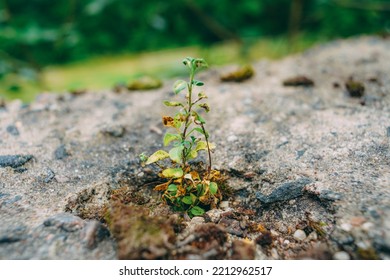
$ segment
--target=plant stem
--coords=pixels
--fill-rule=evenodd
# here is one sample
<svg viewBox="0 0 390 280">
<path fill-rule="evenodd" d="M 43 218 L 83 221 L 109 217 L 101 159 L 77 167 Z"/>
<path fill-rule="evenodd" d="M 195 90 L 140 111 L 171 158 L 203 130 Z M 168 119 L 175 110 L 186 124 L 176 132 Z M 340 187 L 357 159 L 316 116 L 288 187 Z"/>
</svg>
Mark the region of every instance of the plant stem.
<svg viewBox="0 0 390 280">
<path fill-rule="evenodd" d="M 187 102 L 188 106 L 188 109 L 185 122 L 185 126 L 184 130 L 182 134 L 182 140 L 185 141 L 187 136 L 187 130 L 189 127 L 189 120 L 191 115 L 192 103 L 192 90 L 193 82 L 195 71 L 192 69 L 191 68 L 190 75 L 190 80 L 188 86 L 188 98 Z M 183 169 L 185 168 L 186 162 L 186 157 L 188 153 L 186 153 L 186 148 L 184 148 L 182 154 Z"/>
<path fill-rule="evenodd" d="M 206 141 L 208 154 L 209 164 L 207 173 L 208 177 L 210 176 L 212 163 L 211 157 L 211 153 L 210 149 L 209 144 L 207 133 L 204 127 L 203 123 L 200 123 L 200 125 L 204 134 L 205 139 Z"/>
</svg>

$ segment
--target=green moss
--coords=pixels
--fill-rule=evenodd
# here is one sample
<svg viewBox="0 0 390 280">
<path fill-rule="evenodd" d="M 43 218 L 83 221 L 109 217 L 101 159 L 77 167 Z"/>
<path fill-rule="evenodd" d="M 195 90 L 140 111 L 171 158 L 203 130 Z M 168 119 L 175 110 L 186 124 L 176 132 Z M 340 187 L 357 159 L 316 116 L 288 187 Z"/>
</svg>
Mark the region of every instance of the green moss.
<svg viewBox="0 0 390 280">
<path fill-rule="evenodd" d="M 112 201 L 106 211 L 105 218 L 111 232 L 117 241 L 118 247 L 118 259 L 165 259 L 169 258 L 169 252 L 175 241 L 176 237 L 174 230 L 174 225 L 173 221 L 164 217 L 150 217 L 148 208 L 141 206 L 136 206 L 128 204 L 124 204 L 119 201 Z"/>
</svg>

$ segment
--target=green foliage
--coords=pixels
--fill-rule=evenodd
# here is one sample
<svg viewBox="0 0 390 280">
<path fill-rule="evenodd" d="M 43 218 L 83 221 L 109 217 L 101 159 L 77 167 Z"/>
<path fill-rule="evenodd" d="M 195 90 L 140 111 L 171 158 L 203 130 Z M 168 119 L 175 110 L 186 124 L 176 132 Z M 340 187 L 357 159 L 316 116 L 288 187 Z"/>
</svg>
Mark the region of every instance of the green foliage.
<svg viewBox="0 0 390 280">
<path fill-rule="evenodd" d="M 208 97 L 202 92 L 195 94 L 195 92 L 198 88 L 204 85 L 204 83 L 194 79 L 197 72 L 209 66 L 204 59 L 187 57 L 183 60 L 183 64 L 187 66 L 189 70 L 189 81 L 179 80 L 174 83 L 173 92 L 177 95 L 181 94 L 186 88 L 186 93 L 184 97 L 185 102 L 169 101 L 164 101 L 164 104 L 169 107 L 179 108 L 172 118 L 172 116 L 163 116 L 163 124 L 167 127 L 173 129 L 175 133 L 166 132 L 163 139 L 164 146 L 171 146 L 170 151 L 159 150 L 148 157 L 144 154 L 140 155 L 141 162 L 145 165 L 156 164 L 163 170 L 158 174 L 169 181 L 155 187 L 155 190 L 163 192 L 162 198 L 176 210 L 181 211 L 187 211 L 189 215 L 193 216 L 202 215 L 208 207 L 216 207 L 222 196 L 218 183 L 223 180 L 219 171 L 212 170 L 211 151 L 216 146 L 209 142 L 209 134 L 205 128 L 206 122 L 199 112 L 202 111 L 209 112 L 210 108 L 207 103 L 198 103 Z M 200 151 L 206 151 L 208 156 L 208 165 L 206 170 L 198 170 L 189 164 L 190 161 L 198 157 Z M 166 167 L 163 163 L 167 163 L 168 157 L 170 166 Z"/>
<path fill-rule="evenodd" d="M 146 1 L 138 0 L 87 0 L 83 1 L 69 0 L 5 0 L 0 2 L 0 48 L 15 58 L 40 66 L 84 58 L 94 54 L 105 54 L 109 52 L 128 51 L 133 52 L 197 44 L 208 44 L 223 40 L 269 36 L 278 36 L 287 34 L 291 0 L 244 0 L 239 3 L 233 0 L 219 1 L 197 0 Z M 371 8 L 371 1 L 302 0 L 301 30 L 315 34 L 320 34 L 332 37 L 350 35 L 366 32 L 384 31 L 388 25 L 388 11 Z M 359 9 L 338 4 L 357 2 L 364 8 Z M 187 36 L 190 29 L 192 36 Z"/>
<path fill-rule="evenodd" d="M 200 55 L 217 65 L 229 59 L 233 62 L 242 61 L 247 62 L 257 57 L 250 54 L 254 52 L 276 57 L 300 50 L 309 43 L 320 42 L 337 37 L 368 33 L 389 33 L 389 10 L 386 1 L 356 0 L 299 0 L 301 7 L 295 14 L 299 15 L 296 32 L 298 40 L 292 42 L 285 39 L 291 29 L 289 24 L 293 11 L 290 0 L 244 0 L 239 2 L 232 0 L 219 1 L 197 0 L 146 1 L 138 0 L 87 0 L 83 1 L 71 0 L 1 0 L 0 5 L 0 86 L 7 97 L 29 99 L 26 95 L 30 93 L 53 89 L 43 74 L 47 65 L 69 63 L 99 56 L 175 48 L 183 46 L 200 46 L 205 49 Z M 142 79 L 130 85 L 129 89 L 147 89 L 160 87 L 160 82 Z M 237 50 L 225 53 L 218 50 L 211 54 L 213 49 L 211 45 L 221 41 L 235 43 Z M 255 43 L 270 37 L 273 45 L 268 48 L 268 53 Z M 72 89 L 91 86 L 77 79 L 69 83 L 68 89 Z M 106 74 L 104 79 L 98 78 L 94 85 L 102 83 L 110 74 Z M 179 83 L 174 91 L 185 90 L 180 88 L 183 84 Z M 91 68 L 85 76 L 90 76 Z M 201 85 L 194 80 L 196 87 Z"/>
</svg>

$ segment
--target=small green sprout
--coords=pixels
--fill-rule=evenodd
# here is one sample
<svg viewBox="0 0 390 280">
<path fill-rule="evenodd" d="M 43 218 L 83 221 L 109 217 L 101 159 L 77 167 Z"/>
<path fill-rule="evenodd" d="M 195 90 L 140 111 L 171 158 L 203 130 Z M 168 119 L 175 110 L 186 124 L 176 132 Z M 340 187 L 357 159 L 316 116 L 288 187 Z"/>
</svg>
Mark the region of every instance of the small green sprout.
<svg viewBox="0 0 390 280">
<path fill-rule="evenodd" d="M 173 91 L 176 96 L 184 92 L 184 102 L 172 101 L 164 101 L 164 105 L 179 109 L 176 113 L 171 116 L 163 116 L 162 120 L 164 125 L 174 131 L 165 133 L 163 140 L 163 145 L 171 147 L 169 151 L 159 150 L 149 156 L 141 153 L 140 158 L 143 165 L 155 164 L 162 169 L 158 176 L 166 179 L 166 182 L 155 187 L 155 190 L 163 192 L 162 199 L 176 210 L 181 211 L 186 211 L 191 216 L 203 215 L 206 208 L 215 208 L 222 197 L 218 184 L 222 179 L 220 172 L 212 169 L 212 163 L 211 152 L 216 146 L 209 142 L 210 135 L 205 126 L 207 121 L 201 116 L 202 112 L 207 113 L 210 111 L 210 106 L 203 101 L 208 98 L 203 91 L 198 91 L 199 87 L 204 86 L 203 82 L 195 79 L 195 74 L 208 66 L 204 59 L 187 57 L 183 60 L 183 64 L 189 68 L 189 81 L 179 80 L 174 83 L 173 87 Z M 197 158 L 202 151 L 206 152 L 208 160 L 207 169 L 200 170 L 190 164 L 191 161 Z M 169 166 L 165 165 L 169 162 Z"/>
</svg>

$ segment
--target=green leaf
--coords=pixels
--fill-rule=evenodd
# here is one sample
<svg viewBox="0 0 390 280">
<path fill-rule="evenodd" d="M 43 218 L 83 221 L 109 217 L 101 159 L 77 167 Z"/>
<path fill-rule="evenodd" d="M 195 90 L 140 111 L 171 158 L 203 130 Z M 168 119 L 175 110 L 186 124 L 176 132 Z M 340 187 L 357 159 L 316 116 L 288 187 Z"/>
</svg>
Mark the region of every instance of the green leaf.
<svg viewBox="0 0 390 280">
<path fill-rule="evenodd" d="M 187 141 L 183 141 L 182 144 L 184 147 L 188 149 L 191 148 L 192 145 L 191 142 L 186 140 Z"/>
<path fill-rule="evenodd" d="M 204 214 L 205 212 L 205 210 L 198 206 L 193 206 L 195 207 L 191 208 L 190 213 L 194 215 L 195 216 L 199 216 Z"/>
<path fill-rule="evenodd" d="M 166 178 L 179 178 L 183 176 L 183 170 L 180 168 L 169 168 L 162 171 L 162 175 Z"/>
<path fill-rule="evenodd" d="M 167 152 L 162 150 L 158 150 L 149 157 L 145 163 L 147 165 L 148 165 L 155 162 L 162 160 L 169 157 L 170 156 Z"/>
<path fill-rule="evenodd" d="M 184 107 L 182 103 L 181 102 L 169 101 L 163 101 L 163 103 L 167 106 L 175 107 L 180 106 Z"/>
<path fill-rule="evenodd" d="M 197 86 L 202 86 L 205 84 L 201 81 L 195 80 L 194 79 L 192 83 Z"/>
<path fill-rule="evenodd" d="M 194 63 L 196 68 L 207 68 L 208 66 L 207 62 L 202 58 L 196 58 L 193 63 Z"/>
<path fill-rule="evenodd" d="M 175 147 L 170 150 L 169 153 L 169 157 L 170 157 L 172 161 L 179 163 L 183 162 L 182 161 L 183 151 L 184 147 L 181 145 L 176 147 Z"/>
<path fill-rule="evenodd" d="M 182 61 L 184 65 L 189 66 L 187 67 L 191 68 L 194 60 L 194 58 L 190 57 L 185 57 L 187 58 L 183 59 L 183 61 Z"/>
<path fill-rule="evenodd" d="M 192 204 L 192 200 L 191 196 L 185 196 L 182 198 L 182 202 L 186 204 L 191 205 Z"/>
<path fill-rule="evenodd" d="M 173 90 L 175 94 L 177 94 L 181 92 L 181 91 L 187 87 L 187 82 L 183 80 L 178 80 L 174 83 Z"/>
<path fill-rule="evenodd" d="M 177 190 L 177 185 L 173 184 L 170 184 L 167 189 L 168 191 L 172 192 L 176 192 Z"/>
<path fill-rule="evenodd" d="M 194 128 L 194 130 L 204 135 L 205 135 L 208 139 L 209 135 L 206 131 L 206 136 L 205 134 L 203 130 L 204 129 L 198 128 Z"/>
<path fill-rule="evenodd" d="M 193 116 L 196 118 L 194 119 L 200 123 L 205 124 L 205 121 L 197 112 L 193 111 Z"/>
<path fill-rule="evenodd" d="M 181 141 L 181 136 L 178 134 L 166 133 L 163 140 L 164 146 L 165 146 L 169 145 L 170 142 L 175 141 Z"/>
<path fill-rule="evenodd" d="M 218 190 L 218 186 L 217 183 L 213 182 L 210 182 L 209 189 L 211 194 L 215 195 L 216 194 Z"/>
<path fill-rule="evenodd" d="M 187 159 L 193 159 L 197 157 L 198 156 L 198 152 L 195 150 L 191 150 L 187 157 L 189 158 Z"/>
<path fill-rule="evenodd" d="M 143 162 L 147 161 L 148 159 L 148 157 L 144 154 L 146 153 L 141 153 L 139 156 L 140 160 Z"/>
<path fill-rule="evenodd" d="M 202 103 L 198 105 L 201 109 L 202 108 L 207 112 L 211 111 L 210 110 L 210 108 L 208 104 L 206 103 Z"/>
<path fill-rule="evenodd" d="M 197 196 L 192 193 L 190 193 L 191 198 L 193 202 L 196 202 L 197 198 Z"/>
<path fill-rule="evenodd" d="M 208 98 L 203 92 L 199 92 L 201 93 L 198 93 L 198 98 L 201 99 Z"/>
<path fill-rule="evenodd" d="M 196 151 L 203 150 L 207 150 L 207 143 L 204 141 L 199 141 L 197 144 L 196 148 L 195 149 Z"/>
</svg>

